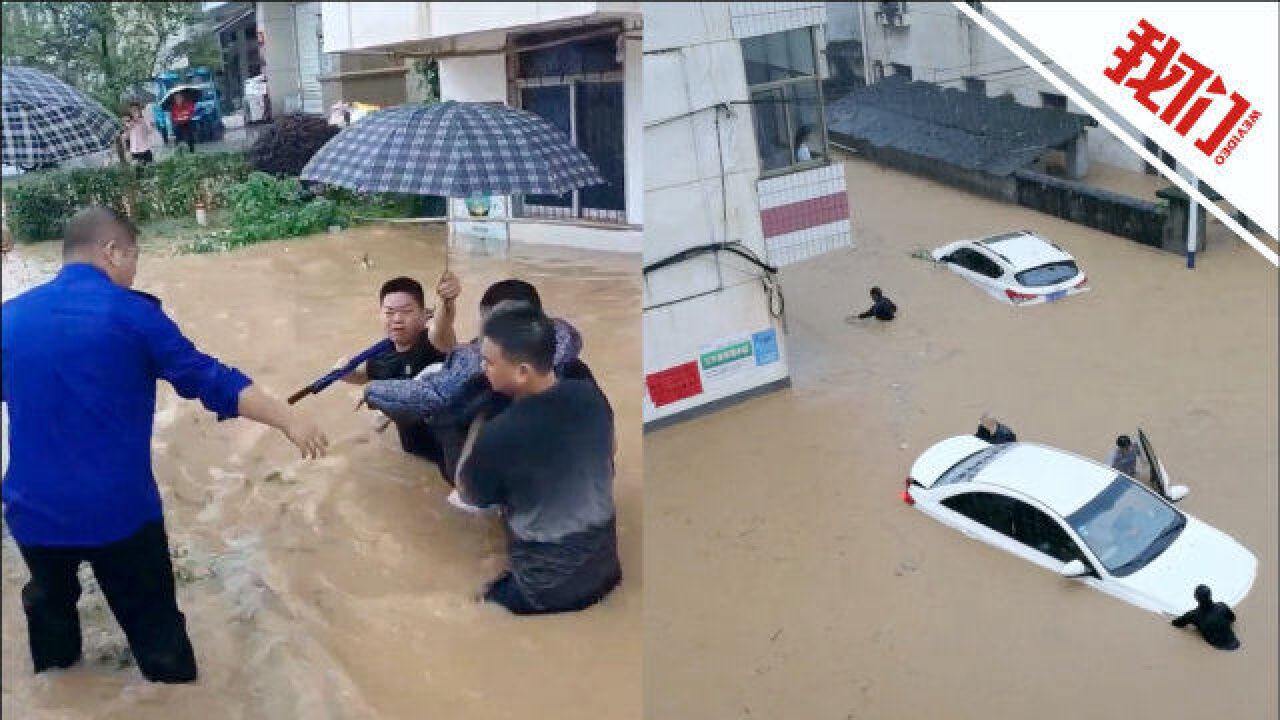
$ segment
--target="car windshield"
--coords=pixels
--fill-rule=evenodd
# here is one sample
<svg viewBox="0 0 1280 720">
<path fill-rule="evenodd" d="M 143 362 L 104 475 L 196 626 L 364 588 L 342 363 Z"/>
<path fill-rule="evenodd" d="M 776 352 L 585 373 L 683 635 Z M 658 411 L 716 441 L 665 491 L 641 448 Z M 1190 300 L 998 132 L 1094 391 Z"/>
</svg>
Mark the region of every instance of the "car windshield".
<svg viewBox="0 0 1280 720">
<path fill-rule="evenodd" d="M 984 448 L 968 456 L 954 465 L 944 473 L 935 481 L 934 486 L 940 486 L 955 483 L 969 481 L 993 460 L 1012 446 L 1008 444 L 999 444 Z"/>
<path fill-rule="evenodd" d="M 1144 567 L 1163 552 L 1179 535 L 1186 523 L 1185 516 L 1124 476 L 1118 476 L 1107 488 L 1066 519 L 1112 576 L 1124 577 Z"/>
<path fill-rule="evenodd" d="M 1057 284 L 1075 277 L 1079 271 L 1075 261 L 1062 261 L 1045 264 L 1019 273 L 1015 276 L 1018 283 L 1025 287 L 1043 287 Z"/>
</svg>

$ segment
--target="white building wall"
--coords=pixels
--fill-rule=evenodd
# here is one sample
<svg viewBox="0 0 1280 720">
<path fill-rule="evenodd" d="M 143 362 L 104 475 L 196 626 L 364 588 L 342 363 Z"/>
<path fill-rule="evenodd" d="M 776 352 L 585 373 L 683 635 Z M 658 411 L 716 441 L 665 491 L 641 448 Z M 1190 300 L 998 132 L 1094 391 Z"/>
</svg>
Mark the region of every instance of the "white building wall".
<svg viewBox="0 0 1280 720">
<path fill-rule="evenodd" d="M 258 2 L 256 8 L 259 29 L 263 36 L 262 56 L 273 113 L 282 115 L 287 107 L 286 98 L 300 91 L 296 30 L 294 19 L 293 3 L 273 2 Z"/>
<path fill-rule="evenodd" d="M 325 53 L 341 52 L 357 48 L 368 48 L 410 41 L 431 36 L 428 7 L 432 3 L 420 2 L 323 2 L 323 6 Z"/>
<path fill-rule="evenodd" d="M 507 72 L 505 55 L 499 54 L 472 57 L 442 58 L 439 62 L 441 93 L 442 99 L 463 102 L 498 102 L 505 103 L 507 99 Z"/>
<path fill-rule="evenodd" d="M 841 17 L 840 27 L 844 33 L 857 22 L 856 12 L 862 13 L 867 35 L 864 44 L 869 66 L 878 61 L 883 63 L 885 75 L 892 74 L 891 63 L 910 65 L 914 79 L 964 89 L 964 77 L 978 77 L 986 81 L 988 95 L 994 97 L 1010 93 L 1021 105 L 1043 107 L 1041 92 L 1061 94 L 1059 90 L 1021 61 L 949 3 L 908 3 L 908 27 L 887 27 L 875 19 L 878 2 L 849 3 L 829 3 L 832 14 Z M 1143 170 L 1143 161 L 1101 126 L 1086 129 L 1090 160 L 1138 172 Z M 1083 112 L 1068 99 L 1067 111 Z"/>
<path fill-rule="evenodd" d="M 644 255 L 647 265 L 694 246 L 717 242 L 740 242 L 761 258 L 767 258 L 757 187 L 760 171 L 739 38 L 733 30 L 761 34 L 812 23 L 812 3 L 655 3 L 646 6 L 644 85 L 645 212 L 647 217 Z M 781 323 L 771 317 L 757 267 L 729 255 L 708 254 L 647 274 L 644 293 L 644 357 L 646 379 L 645 422 L 653 422 L 766 385 L 788 381 L 789 373 Z M 658 406 L 651 391 L 665 374 L 699 361 L 702 354 L 760 333 L 773 337 L 776 359 L 741 364 L 726 375 L 700 372 L 701 393 Z"/>
</svg>

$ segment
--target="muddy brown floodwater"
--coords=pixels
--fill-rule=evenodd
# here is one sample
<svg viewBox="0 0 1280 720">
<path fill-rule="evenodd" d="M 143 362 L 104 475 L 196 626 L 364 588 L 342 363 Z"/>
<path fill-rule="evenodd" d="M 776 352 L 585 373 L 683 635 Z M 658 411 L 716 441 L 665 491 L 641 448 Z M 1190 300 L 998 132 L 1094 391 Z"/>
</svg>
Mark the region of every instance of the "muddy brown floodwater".
<svg viewBox="0 0 1280 720">
<path fill-rule="evenodd" d="M 783 270 L 794 387 L 645 436 L 646 503 L 645 701 L 648 718 L 853 719 L 1272 718 L 1277 714 L 1277 311 L 1277 270 L 1211 219 L 1209 248 L 1190 272 L 1182 258 L 1015 206 L 998 203 L 856 159 L 846 161 L 856 248 Z M 1067 580 L 938 524 L 899 501 L 903 480 L 917 454 L 939 439 L 972 431 L 987 409 L 1027 438 L 1104 460 L 1118 433 L 1146 429 L 1172 477 L 1192 489 L 1181 508 L 1232 535 L 1258 555 L 1260 575 L 1237 611 L 1241 651 L 1221 653 L 1161 617 Z M 1024 228 L 1036 229 L 1076 255 L 1094 290 L 1048 306 L 1004 307 L 943 268 L 911 255 L 956 239 Z M 878 283 L 901 309 L 892 324 L 846 324 L 843 317 L 868 306 L 867 288 Z"/>
<path fill-rule="evenodd" d="M 3 715 L 15 718 L 244 718 L 638 718 L 640 714 L 641 611 L 641 530 L 639 257 L 630 255 L 517 245 L 506 260 L 455 251 L 450 264 L 463 281 L 458 334 L 467 339 L 477 330 L 476 303 L 489 282 L 513 275 L 535 282 L 549 311 L 572 321 L 585 335 L 585 357 L 616 409 L 620 450 L 615 488 L 624 582 L 600 605 L 581 613 L 534 619 L 518 619 L 471 600 L 504 560 L 504 545 L 498 520 L 461 515 L 446 504 L 447 487 L 431 465 L 400 452 L 394 432 L 375 433 L 376 416 L 352 411 L 359 389 L 342 383 L 299 404 L 322 424 L 334 444 L 327 459 L 303 463 L 281 435 L 241 419 L 219 424 L 198 403 L 182 401 L 163 383 L 158 397 L 154 453 L 179 580 L 179 595 L 200 664 L 201 682 L 189 687 L 148 685 L 134 668 L 113 669 L 124 640 L 96 595 L 82 601 L 89 661 L 60 674 L 31 675 L 18 593 L 27 573 L 9 538 L 5 541 L 3 589 Z M 410 274 L 431 285 L 441 269 L 441 233 L 420 228 L 372 226 L 336 235 L 273 243 L 223 255 L 143 258 L 137 286 L 164 299 L 167 310 L 201 348 L 243 369 L 279 398 L 378 337 L 377 289 L 391 275 Z M 17 250 L 30 270 L 6 260 L 5 281 L 36 276 L 57 250 L 49 246 Z"/>
</svg>

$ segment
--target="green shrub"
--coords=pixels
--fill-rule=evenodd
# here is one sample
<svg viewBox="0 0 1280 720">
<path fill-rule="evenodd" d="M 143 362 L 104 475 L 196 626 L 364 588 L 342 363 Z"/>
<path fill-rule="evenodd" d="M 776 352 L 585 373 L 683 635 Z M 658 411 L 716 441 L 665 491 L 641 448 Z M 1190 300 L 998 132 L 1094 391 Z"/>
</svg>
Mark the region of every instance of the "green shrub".
<svg viewBox="0 0 1280 720">
<path fill-rule="evenodd" d="M 254 172 L 244 182 L 228 187 L 224 193 L 227 201 L 229 230 L 224 239 L 224 247 L 236 247 L 272 239 L 305 235 L 320 232 L 334 225 L 346 227 L 350 218 L 331 198 L 315 197 L 304 201 L 301 185 L 296 178 L 276 178 L 262 172 Z"/>
<path fill-rule="evenodd" d="M 243 155 L 236 153 L 189 154 L 179 153 L 153 165 L 140 167 L 77 168 L 35 173 L 5 184 L 3 190 L 6 207 L 6 220 L 17 241 L 29 243 L 60 238 L 66 223 L 75 212 L 94 203 L 127 213 L 131 204 L 136 202 L 131 216 L 137 221 L 193 214 L 195 201 L 202 198 L 212 209 L 223 205 L 226 187 L 244 179 L 250 171 Z"/>
</svg>

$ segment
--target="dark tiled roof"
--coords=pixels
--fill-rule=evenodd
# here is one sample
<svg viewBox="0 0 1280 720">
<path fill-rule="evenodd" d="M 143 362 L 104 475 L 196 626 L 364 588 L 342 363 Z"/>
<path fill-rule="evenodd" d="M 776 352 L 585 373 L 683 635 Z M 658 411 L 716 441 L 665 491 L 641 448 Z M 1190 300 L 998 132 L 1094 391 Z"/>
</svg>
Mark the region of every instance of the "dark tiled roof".
<svg viewBox="0 0 1280 720">
<path fill-rule="evenodd" d="M 1050 108 L 1029 108 L 1012 101 L 890 76 L 869 86 L 856 89 L 825 107 L 828 135 L 841 144 L 867 143 L 937 160 L 960 167 L 1005 176 L 1034 162 L 1043 152 L 1078 136 L 1090 122 L 1089 117 Z"/>
</svg>

